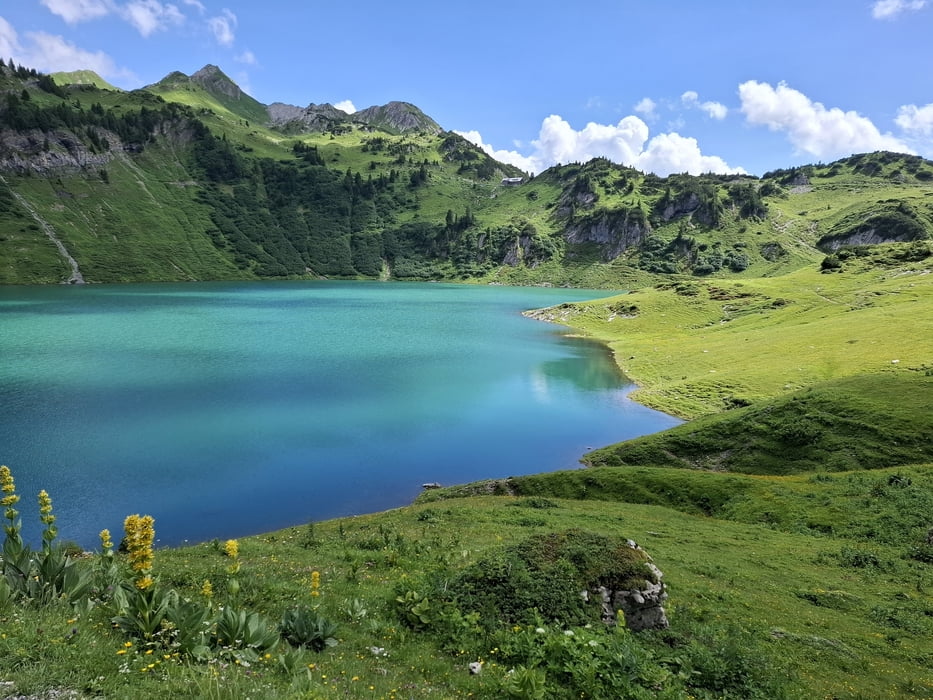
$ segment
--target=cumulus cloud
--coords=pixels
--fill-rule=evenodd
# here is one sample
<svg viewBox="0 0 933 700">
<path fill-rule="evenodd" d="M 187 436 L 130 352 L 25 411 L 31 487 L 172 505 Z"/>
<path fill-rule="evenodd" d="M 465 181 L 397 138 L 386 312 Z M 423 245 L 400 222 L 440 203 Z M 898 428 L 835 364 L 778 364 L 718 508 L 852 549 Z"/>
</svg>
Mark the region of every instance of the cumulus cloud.
<svg viewBox="0 0 933 700">
<path fill-rule="evenodd" d="M 738 86 L 741 108 L 749 124 L 767 126 L 770 130 L 784 132 L 797 150 L 823 158 L 841 157 L 857 152 L 881 150 L 909 153 L 913 152 L 906 144 L 889 133 L 882 134 L 870 120 L 853 111 L 845 112 L 838 108 L 827 109 L 823 104 L 811 100 L 804 94 L 789 87 L 783 82 L 774 87 L 769 84 L 750 80 Z"/>
<path fill-rule="evenodd" d="M 499 161 L 513 165 L 526 172 L 537 173 L 549 166 L 543 165 L 533 157 L 525 156 L 516 151 L 510 151 L 503 149 L 497 150 L 491 145 L 484 142 L 480 133 L 474 129 L 470 131 L 454 131 L 476 145 L 489 155 Z"/>
<path fill-rule="evenodd" d="M 634 107 L 634 111 L 645 116 L 645 117 L 650 119 L 656 117 L 656 111 L 657 105 L 655 101 L 648 97 L 643 97 Z"/>
<path fill-rule="evenodd" d="M 131 73 L 117 67 L 113 60 L 101 51 L 91 52 L 83 50 L 61 37 L 43 32 L 26 32 L 23 39 L 8 21 L 0 16 L 0 56 L 11 58 L 19 63 L 46 73 L 90 69 L 102 76 L 111 79 L 119 78 L 136 79 Z"/>
<path fill-rule="evenodd" d="M 101 51 L 92 52 L 81 49 L 62 37 L 41 32 L 27 32 L 26 37 L 31 42 L 29 64 L 42 72 L 72 71 L 86 69 L 92 70 L 102 76 L 110 77 L 127 76 L 126 72 L 118 69 L 112 59 Z"/>
<path fill-rule="evenodd" d="M 183 23 L 185 18 L 178 8 L 172 4 L 164 4 L 154 0 L 133 0 L 119 9 L 120 16 L 134 27 L 143 37 L 147 37 L 154 33 Z"/>
<path fill-rule="evenodd" d="M 340 110 L 348 114 L 352 114 L 358 111 L 354 104 L 349 100 L 343 100 L 333 105 L 336 109 Z"/>
<path fill-rule="evenodd" d="M 690 108 L 697 108 L 704 112 L 710 117 L 717 120 L 722 120 L 727 116 L 728 108 L 720 103 L 713 101 L 700 102 L 698 93 L 694 91 L 686 91 L 681 96 L 681 101 L 684 106 Z"/>
<path fill-rule="evenodd" d="M 900 107 L 895 122 L 900 128 L 912 135 L 933 136 L 933 102 L 922 107 L 914 105 L 905 105 Z"/>
<path fill-rule="evenodd" d="M 242 53 L 238 54 L 235 58 L 236 61 L 247 65 L 255 65 L 258 63 L 257 59 L 255 55 L 252 51 L 248 50 L 244 50 Z"/>
<path fill-rule="evenodd" d="M 205 6 L 198 0 L 181 0 L 184 4 L 189 6 L 194 7 L 200 12 L 198 13 L 205 14 L 206 10 Z"/>
<path fill-rule="evenodd" d="M 98 18 L 110 14 L 111 8 L 105 0 L 41 0 L 41 4 L 54 14 L 60 16 L 66 23 L 71 24 Z"/>
<path fill-rule="evenodd" d="M 893 19 L 904 12 L 921 10 L 926 4 L 926 0 L 876 0 L 872 7 L 872 16 L 876 19 Z"/>
<path fill-rule="evenodd" d="M 212 17 L 208 19 L 208 26 L 218 43 L 224 46 L 231 46 L 235 39 L 235 29 L 237 25 L 237 19 L 235 14 L 225 7 L 220 15 Z"/>
<path fill-rule="evenodd" d="M 542 123 L 537 140 L 532 141 L 533 153 L 527 156 L 515 151 L 497 150 L 483 142 L 481 135 L 475 131 L 459 133 L 498 160 L 514 165 L 526 171 L 536 173 L 558 163 L 584 162 L 596 157 L 605 157 L 615 162 L 662 175 L 678 172 L 697 174 L 705 172 L 744 173 L 743 169 L 730 166 L 720 157 L 703 155 L 696 140 L 673 133 L 661 133 L 649 139 L 649 126 L 637 116 L 627 116 L 614 125 L 590 123 L 580 130 L 575 129 L 559 115 L 549 115 Z"/>
<path fill-rule="evenodd" d="M 21 49 L 19 44 L 18 35 L 16 31 L 6 19 L 0 16 L 0 57 L 10 57 L 19 60 Z"/>
</svg>

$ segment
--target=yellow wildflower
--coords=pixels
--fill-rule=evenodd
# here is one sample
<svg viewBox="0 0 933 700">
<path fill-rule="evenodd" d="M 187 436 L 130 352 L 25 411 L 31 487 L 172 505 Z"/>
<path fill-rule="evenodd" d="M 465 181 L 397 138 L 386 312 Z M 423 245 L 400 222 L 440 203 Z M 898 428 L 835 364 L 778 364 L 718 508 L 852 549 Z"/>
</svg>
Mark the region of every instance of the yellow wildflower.
<svg viewBox="0 0 933 700">
<path fill-rule="evenodd" d="M 311 573 L 310 594 L 312 597 L 316 597 L 320 596 L 320 574 L 318 571 L 314 571 Z"/>
<path fill-rule="evenodd" d="M 201 589 L 201 593 L 205 598 L 211 598 L 213 594 L 212 584 L 211 584 L 210 580 L 205 579 L 202 585 Z"/>
<path fill-rule="evenodd" d="M 40 517 L 41 522 L 47 525 L 52 524 L 56 518 L 52 513 L 52 502 L 48 493 L 43 489 L 38 493 L 38 498 Z"/>
<path fill-rule="evenodd" d="M 110 533 L 109 529 L 104 529 L 99 533 L 99 537 L 101 542 L 101 547 L 104 552 L 106 552 L 113 549 L 113 544 Z"/>
<path fill-rule="evenodd" d="M 153 579 L 149 576 L 153 563 L 154 519 L 150 516 L 141 516 L 137 514 L 128 516 L 125 520 L 124 524 L 126 544 L 128 552 L 128 558 L 132 569 L 139 574 L 139 578 L 136 582 L 136 586 L 141 590 L 145 590 L 153 584 Z"/>
<path fill-rule="evenodd" d="M 238 556 L 238 541 L 235 539 L 229 539 L 224 544 L 224 552 L 229 558 L 236 559 Z"/>
<path fill-rule="evenodd" d="M 17 517 L 18 513 L 13 507 L 19 501 L 19 497 L 15 492 L 15 483 L 10 469 L 6 466 L 0 466 L 0 490 L 4 494 L 0 501 L 0 506 L 6 507 L 5 517 L 12 521 Z"/>
</svg>

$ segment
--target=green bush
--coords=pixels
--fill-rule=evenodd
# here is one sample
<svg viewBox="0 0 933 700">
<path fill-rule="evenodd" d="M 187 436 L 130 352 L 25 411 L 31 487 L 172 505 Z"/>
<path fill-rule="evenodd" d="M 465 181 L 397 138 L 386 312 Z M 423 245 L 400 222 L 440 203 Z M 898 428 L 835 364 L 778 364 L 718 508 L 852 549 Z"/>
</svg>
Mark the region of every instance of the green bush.
<svg viewBox="0 0 933 700">
<path fill-rule="evenodd" d="M 611 590 L 619 590 L 643 584 L 645 580 L 655 580 L 655 576 L 646 565 L 647 557 L 643 551 L 634 549 L 626 541 L 580 530 L 559 532 L 533 536 L 518 544 L 484 559 L 467 569 L 448 585 L 448 598 L 461 609 L 479 612 L 483 620 L 527 623 L 538 614 L 545 619 L 568 624 L 583 624 L 601 619 L 602 609 L 600 604 L 586 601 L 580 593 L 603 586 Z"/>
</svg>

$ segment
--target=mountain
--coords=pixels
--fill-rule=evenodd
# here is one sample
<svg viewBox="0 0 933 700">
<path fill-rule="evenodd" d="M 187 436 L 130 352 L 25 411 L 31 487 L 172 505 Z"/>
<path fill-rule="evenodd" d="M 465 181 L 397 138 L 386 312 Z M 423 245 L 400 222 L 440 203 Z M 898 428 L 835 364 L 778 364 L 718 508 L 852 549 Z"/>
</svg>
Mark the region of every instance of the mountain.
<svg viewBox="0 0 933 700">
<path fill-rule="evenodd" d="M 207 65 L 189 76 L 177 71 L 170 73 L 157 83 L 142 88 L 157 95 L 168 101 L 176 101 L 193 106 L 198 106 L 199 99 L 208 104 L 213 102 L 232 115 L 247 120 L 264 123 L 268 117 L 265 106 L 246 93 L 215 65 Z"/>
<path fill-rule="evenodd" d="M 267 112 L 270 125 L 288 131 L 322 132 L 334 129 L 350 121 L 350 115 L 334 107 L 328 103 L 317 105 L 313 103 L 304 108 L 277 102 L 267 106 Z"/>
<path fill-rule="evenodd" d="M 352 115 L 353 120 L 391 133 L 398 134 L 414 131 L 420 131 L 434 135 L 439 134 L 443 129 L 432 119 L 426 115 L 418 108 L 410 103 L 394 101 L 382 106 L 374 106 L 358 111 Z"/>
<path fill-rule="evenodd" d="M 177 71 L 141 90 L 117 92 L 86 83 L 62 85 L 31 70 L 0 67 L 0 255 L 0 283 L 58 282 L 74 277 L 75 267 L 88 282 L 324 276 L 411 279 L 469 279 L 521 284 L 545 283 L 617 288 L 667 277 L 752 277 L 777 275 L 823 262 L 832 270 L 849 246 L 927 240 L 933 231 L 933 162 L 893 153 L 863 154 L 831 163 L 775 171 L 761 176 L 674 175 L 662 178 L 601 159 L 555 167 L 533 177 L 494 159 L 458 134 L 446 131 L 414 105 L 399 101 L 347 115 L 329 104 L 264 105 L 247 94 L 216 66 L 206 66 L 190 76 Z"/>
</svg>

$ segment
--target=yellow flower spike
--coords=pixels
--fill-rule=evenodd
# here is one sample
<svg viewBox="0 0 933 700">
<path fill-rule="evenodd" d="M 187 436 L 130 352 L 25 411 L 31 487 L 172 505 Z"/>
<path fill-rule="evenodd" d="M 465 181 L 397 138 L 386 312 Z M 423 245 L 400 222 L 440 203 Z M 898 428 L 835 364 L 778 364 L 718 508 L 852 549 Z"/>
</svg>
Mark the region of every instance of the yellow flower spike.
<svg viewBox="0 0 933 700">
<path fill-rule="evenodd" d="M 238 541 L 235 539 L 229 539 L 224 544 L 224 553 L 232 559 L 238 559 L 239 548 Z"/>
<path fill-rule="evenodd" d="M 153 562 L 154 520 L 151 516 L 141 516 L 137 514 L 128 516 L 124 523 L 128 553 L 128 559 L 133 570 L 140 575 L 135 584 L 141 590 L 145 590 L 152 586 L 154 582 L 150 575 Z"/>
<path fill-rule="evenodd" d="M 42 522 L 48 524 L 54 521 L 54 517 L 52 514 L 52 502 L 48 493 L 44 489 L 39 492 L 38 496 L 39 510 Z"/>
<path fill-rule="evenodd" d="M 4 494 L 0 501 L 0 506 L 5 507 L 5 517 L 11 521 L 11 527 L 13 527 L 12 522 L 17 518 L 18 514 L 14 507 L 20 498 L 15 492 L 15 486 L 12 474 L 8 467 L 4 465 L 0 467 L 0 490 Z"/>
<path fill-rule="evenodd" d="M 103 529 L 99 534 L 101 545 L 102 550 L 106 552 L 113 549 L 113 543 L 111 538 L 111 534 L 109 529 Z"/>
<path fill-rule="evenodd" d="M 205 579 L 202 585 L 201 590 L 201 594 L 205 597 L 209 599 L 212 597 L 213 593 L 212 585 L 210 580 Z"/>
<path fill-rule="evenodd" d="M 15 493 L 15 486 L 11 471 L 7 466 L 0 466 L 0 490 L 7 495 Z"/>
</svg>

